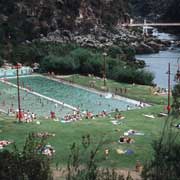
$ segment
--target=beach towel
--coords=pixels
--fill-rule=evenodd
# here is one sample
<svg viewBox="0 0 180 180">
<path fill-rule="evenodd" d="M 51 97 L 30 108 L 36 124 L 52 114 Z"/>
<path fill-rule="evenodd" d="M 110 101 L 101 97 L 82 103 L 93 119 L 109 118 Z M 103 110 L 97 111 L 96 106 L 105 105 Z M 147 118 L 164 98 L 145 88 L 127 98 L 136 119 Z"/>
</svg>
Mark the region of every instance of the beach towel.
<svg viewBox="0 0 180 180">
<path fill-rule="evenodd" d="M 116 120 L 112 121 L 111 121 L 113 125 L 118 125 L 122 124 L 122 123 Z"/>
<path fill-rule="evenodd" d="M 127 149 L 125 152 L 126 155 L 130 155 L 134 154 L 134 151 L 130 149 Z"/>
<path fill-rule="evenodd" d="M 143 114 L 143 116 L 154 119 L 155 118 L 154 115 L 151 115 Z"/>
</svg>

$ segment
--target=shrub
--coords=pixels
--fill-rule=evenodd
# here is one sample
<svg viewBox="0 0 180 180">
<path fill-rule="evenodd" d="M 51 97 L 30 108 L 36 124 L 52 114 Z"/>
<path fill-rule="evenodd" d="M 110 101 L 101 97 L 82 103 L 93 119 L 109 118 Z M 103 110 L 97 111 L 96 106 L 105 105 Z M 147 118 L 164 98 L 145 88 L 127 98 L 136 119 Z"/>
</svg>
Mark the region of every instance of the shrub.
<svg viewBox="0 0 180 180">
<path fill-rule="evenodd" d="M 105 142 L 104 141 L 100 141 L 97 145 L 91 143 L 93 142 L 90 136 L 91 135 L 87 135 L 82 137 L 82 143 L 78 145 L 78 144 L 73 143 L 71 146 L 70 150 L 70 154 L 68 158 L 67 169 L 67 173 L 66 180 L 129 180 L 133 180 L 129 174 L 127 178 L 126 177 L 125 179 L 123 175 L 118 174 L 114 169 L 106 168 L 98 168 L 97 163 L 98 165 L 98 160 L 97 155 L 100 150 Z"/>
<path fill-rule="evenodd" d="M 180 84 L 176 84 L 178 85 L 175 85 L 173 91 L 172 90 L 173 101 L 172 108 L 172 112 L 175 117 L 178 117 L 180 114 Z"/>
<path fill-rule="evenodd" d="M 101 75 L 102 67 L 102 63 L 101 58 L 98 57 L 100 56 L 96 56 L 94 55 L 86 61 L 81 64 L 80 68 L 80 72 L 83 74 L 87 74 L 91 73 L 89 74 L 94 74 L 98 76 Z"/>
<path fill-rule="evenodd" d="M 109 78 L 113 79 L 120 82 L 131 83 L 141 84 L 148 85 L 152 85 L 154 77 L 152 73 L 146 71 L 133 68 L 131 68 L 127 66 L 117 66 L 112 69 L 111 73 L 108 74 Z"/>
<path fill-rule="evenodd" d="M 72 58 L 68 56 L 64 57 L 59 57 L 52 55 L 50 55 L 46 57 L 41 61 L 40 66 L 41 66 L 41 70 L 44 72 L 50 72 L 48 71 L 52 72 L 53 71 L 54 73 L 61 74 L 69 74 L 75 72 L 78 67 L 74 62 Z"/>
<path fill-rule="evenodd" d="M 7 150 L 0 152 L 0 179 L 7 180 L 19 180 L 23 179 L 30 180 L 34 179 L 43 180 L 52 180 L 52 176 L 50 168 L 50 159 L 43 155 L 38 151 L 38 146 L 41 145 L 41 146 L 46 144 L 45 143 L 44 139 L 40 139 L 34 138 L 33 134 L 30 134 L 25 143 L 24 147 L 22 151 L 19 151 L 16 146 L 14 144 L 13 151 Z"/>
<path fill-rule="evenodd" d="M 179 157 L 180 150 L 179 137 L 179 133 L 174 131 L 174 127 L 172 127 L 172 124 L 176 119 L 169 117 L 165 122 L 161 137 L 156 141 L 154 142 L 153 147 L 154 151 L 154 155 L 152 160 L 146 163 L 142 174 L 144 180 L 162 180 L 160 179 L 167 180 L 176 180 L 180 179 L 180 173 L 179 169 L 180 165 L 180 155 Z"/>
<path fill-rule="evenodd" d="M 112 48 L 111 46 L 108 52 L 108 53 L 112 58 L 116 58 L 118 55 L 123 54 L 123 52 L 121 48 L 117 46 L 112 46 Z"/>
<path fill-rule="evenodd" d="M 129 46 L 123 46 L 122 49 L 124 53 L 125 55 L 126 53 L 126 59 L 129 60 L 134 60 L 135 58 L 135 53 L 136 53 L 134 48 Z"/>
</svg>

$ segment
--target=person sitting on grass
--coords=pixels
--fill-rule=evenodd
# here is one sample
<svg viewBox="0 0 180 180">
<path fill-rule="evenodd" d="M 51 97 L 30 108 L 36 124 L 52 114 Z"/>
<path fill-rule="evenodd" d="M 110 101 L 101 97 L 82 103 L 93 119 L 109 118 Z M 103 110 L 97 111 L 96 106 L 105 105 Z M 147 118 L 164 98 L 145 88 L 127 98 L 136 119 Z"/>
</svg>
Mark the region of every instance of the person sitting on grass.
<svg viewBox="0 0 180 180">
<path fill-rule="evenodd" d="M 117 120 L 121 120 L 125 118 L 124 115 L 123 117 L 121 113 L 119 113 L 115 115 L 115 119 Z"/>
<path fill-rule="evenodd" d="M 126 136 L 121 136 L 119 140 L 120 143 L 126 143 L 130 144 L 135 142 L 134 139 L 131 138 Z"/>
<path fill-rule="evenodd" d="M 86 115 L 86 119 L 92 119 L 94 116 L 92 112 L 87 111 Z"/>
</svg>

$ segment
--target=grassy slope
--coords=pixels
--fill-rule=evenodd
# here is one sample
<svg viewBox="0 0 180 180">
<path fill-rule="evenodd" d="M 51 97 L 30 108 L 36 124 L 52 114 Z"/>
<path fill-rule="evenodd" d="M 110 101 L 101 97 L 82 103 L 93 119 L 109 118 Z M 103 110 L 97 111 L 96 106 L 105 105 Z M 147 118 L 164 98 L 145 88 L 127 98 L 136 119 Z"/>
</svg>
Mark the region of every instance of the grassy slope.
<svg viewBox="0 0 180 180">
<path fill-rule="evenodd" d="M 128 92 L 124 95 L 131 98 L 140 100 L 154 104 L 156 104 L 155 106 L 148 108 L 123 112 L 123 114 L 126 118 L 122 122 L 124 124 L 115 126 L 111 122 L 110 117 L 104 118 L 100 118 L 93 120 L 86 120 L 80 121 L 75 123 L 65 124 L 60 123 L 49 120 L 39 119 L 42 123 L 38 125 L 34 123 L 28 124 L 19 124 L 15 123 L 15 119 L 6 116 L 0 115 L 0 130 L 3 130 L 0 133 L 0 139 L 14 140 L 20 148 L 22 146 L 29 132 L 41 132 L 48 131 L 46 132 L 56 133 L 56 137 L 52 137 L 47 140 L 50 144 L 54 146 L 56 150 L 56 154 L 54 160 L 54 164 L 58 162 L 62 166 L 66 164 L 68 155 L 71 152 L 69 151 L 70 145 L 74 142 L 80 145 L 81 141 L 81 137 L 84 135 L 90 134 L 93 140 L 93 144 L 97 145 L 102 138 L 106 140 L 106 143 L 98 153 L 98 158 L 101 166 L 115 167 L 126 168 L 131 168 L 135 166 L 136 160 L 140 160 L 143 162 L 151 158 L 153 152 L 151 144 L 152 144 L 153 140 L 157 139 L 163 126 L 165 118 L 158 118 L 157 115 L 162 110 L 164 105 L 167 101 L 167 97 L 164 97 L 150 94 L 150 86 L 129 85 L 131 84 L 118 83 L 108 79 L 107 84 L 111 91 L 115 90 L 115 88 L 127 88 Z M 119 138 L 123 133 L 130 129 L 135 129 L 146 134 L 143 136 L 138 136 L 132 137 L 136 140 L 134 144 L 118 144 L 117 142 Z M 66 80 L 73 80 L 75 83 L 80 84 L 85 86 L 89 86 L 89 81 L 95 80 L 92 78 L 83 76 L 76 75 L 66 78 Z M 115 150 L 119 148 L 124 150 L 131 149 L 135 151 L 135 154 L 130 156 L 124 155 L 118 155 Z M 109 147 L 110 151 L 110 156 L 108 160 L 104 160 L 104 149 Z M 96 88 L 99 89 L 103 86 L 103 80 L 96 80 Z M 156 118 L 154 119 L 148 118 L 143 116 L 143 114 L 154 114 Z M 81 156 L 87 159 L 87 156 Z"/>
<path fill-rule="evenodd" d="M 54 159 L 54 163 L 59 162 L 59 164 L 63 166 L 67 161 L 67 157 L 69 153 L 69 147 L 73 142 L 80 143 L 82 135 L 90 134 L 92 138 L 94 143 L 98 143 L 103 137 L 106 139 L 106 145 L 99 151 L 98 156 L 101 166 L 117 167 L 130 168 L 134 167 L 136 160 L 141 160 L 142 162 L 152 157 L 152 149 L 151 145 L 152 141 L 158 137 L 160 133 L 160 129 L 163 127 L 164 118 L 157 118 L 153 119 L 145 117 L 141 114 L 153 114 L 156 116 L 158 112 L 162 110 L 163 106 L 155 106 L 139 110 L 134 110 L 122 113 L 127 117 L 123 120 L 124 124 L 116 126 L 112 124 L 110 118 L 104 118 L 92 120 L 85 120 L 74 123 L 66 124 L 61 123 L 48 120 L 40 120 L 42 123 L 38 125 L 34 123 L 28 124 L 21 124 L 15 123 L 15 119 L 6 116 L 0 115 L 0 130 L 2 131 L 0 134 L 0 139 L 14 140 L 20 148 L 23 144 L 29 132 L 42 132 L 46 131 L 49 132 L 56 133 L 56 136 L 48 139 L 48 142 L 55 147 L 56 151 L 56 155 Z M 136 142 L 133 144 L 126 145 L 126 144 L 121 145 L 117 143 L 120 135 L 123 135 L 123 132 L 128 130 L 133 129 L 141 131 L 146 134 L 143 136 L 135 136 L 134 138 Z M 135 151 L 135 154 L 130 156 L 124 155 L 119 155 L 115 152 L 117 148 L 125 149 L 129 148 Z M 110 156 L 108 160 L 104 160 L 103 151 L 107 146 L 110 150 Z M 119 133 L 116 129 L 120 129 Z"/>
</svg>

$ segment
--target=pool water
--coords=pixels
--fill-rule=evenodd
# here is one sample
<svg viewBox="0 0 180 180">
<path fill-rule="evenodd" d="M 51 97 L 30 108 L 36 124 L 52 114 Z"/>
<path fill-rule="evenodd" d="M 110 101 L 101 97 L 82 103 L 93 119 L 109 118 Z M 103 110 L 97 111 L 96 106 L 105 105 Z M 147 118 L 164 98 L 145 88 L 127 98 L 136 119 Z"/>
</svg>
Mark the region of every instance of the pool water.
<svg viewBox="0 0 180 180">
<path fill-rule="evenodd" d="M 28 110 L 32 113 L 32 112 L 38 115 L 38 116 L 49 117 L 50 115 L 50 111 L 54 111 L 58 117 L 62 117 L 68 113 L 72 113 L 72 110 L 61 105 L 55 106 L 55 103 L 52 102 L 45 99 L 31 94 L 24 91 L 20 91 L 21 109 L 25 111 L 29 111 Z M 0 109 L 5 110 L 3 111 L 8 112 L 8 109 L 12 108 L 15 112 L 18 108 L 17 93 L 17 88 L 10 86 L 6 84 L 0 83 Z"/>
<path fill-rule="evenodd" d="M 53 80 L 51 80 L 41 76 L 37 76 L 35 77 L 24 77 L 20 78 L 20 84 L 31 89 L 36 92 L 49 97 L 56 100 L 63 102 L 77 108 L 80 108 L 81 111 L 90 111 L 96 114 L 102 112 L 104 109 L 108 112 L 114 111 L 117 107 L 120 110 L 126 110 L 128 105 L 132 108 L 135 108 L 135 104 L 130 103 L 125 101 L 119 100 L 112 98 L 107 99 L 103 96 L 93 92 L 61 83 Z M 15 84 L 16 84 L 16 79 L 9 79 L 9 81 Z"/>
<path fill-rule="evenodd" d="M 0 78 L 12 77 L 17 75 L 17 70 L 15 69 L 10 69 L 12 68 L 7 69 L 3 68 L 0 68 Z M 20 77 L 22 75 L 30 75 L 32 73 L 32 69 L 29 67 L 23 67 L 19 69 L 19 73 Z"/>
</svg>

